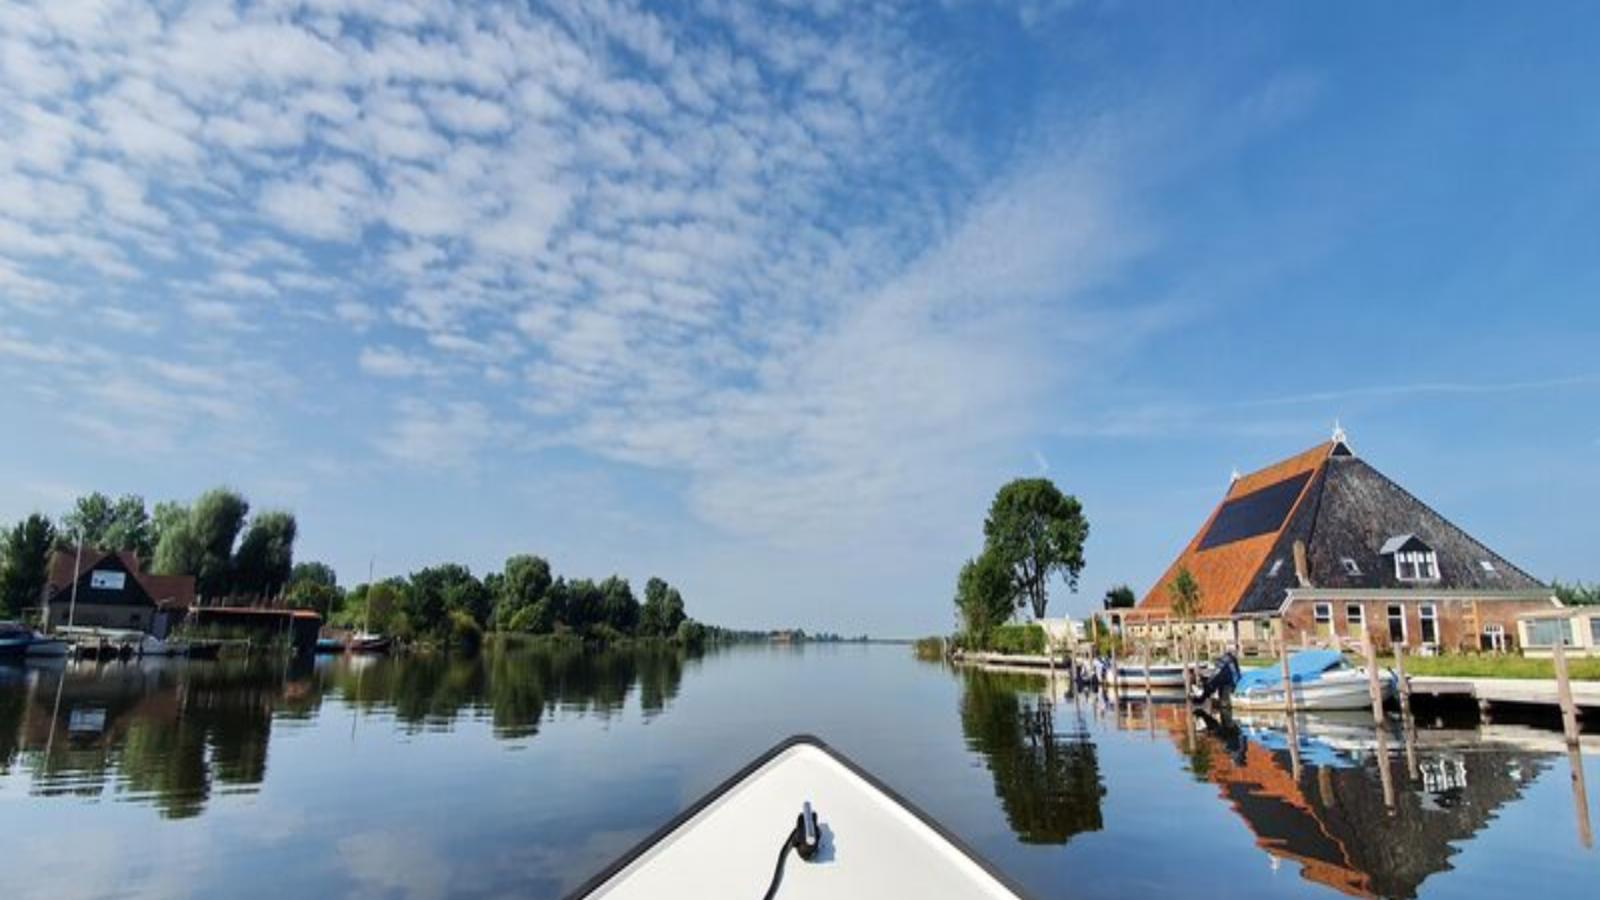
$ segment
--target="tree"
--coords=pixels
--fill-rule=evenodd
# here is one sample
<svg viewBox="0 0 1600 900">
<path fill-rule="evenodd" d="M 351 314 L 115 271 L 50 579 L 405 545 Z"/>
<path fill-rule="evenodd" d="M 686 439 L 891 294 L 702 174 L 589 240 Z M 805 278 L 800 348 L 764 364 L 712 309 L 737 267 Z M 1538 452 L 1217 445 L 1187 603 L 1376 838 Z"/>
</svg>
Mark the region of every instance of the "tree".
<svg viewBox="0 0 1600 900">
<path fill-rule="evenodd" d="M 48 580 L 48 559 L 57 533 L 48 517 L 35 513 L 18 523 L 4 535 L 0 545 L 0 607 L 8 617 L 18 615 L 22 609 L 40 602 L 43 589 Z"/>
<path fill-rule="evenodd" d="M 323 562 L 317 561 L 307 561 L 293 564 L 289 580 L 290 584 L 312 583 L 332 588 L 338 588 L 337 574 L 331 566 Z"/>
<path fill-rule="evenodd" d="M 232 563 L 232 588 L 242 594 L 264 598 L 275 596 L 290 583 L 293 570 L 293 547 L 297 534 L 297 524 L 293 515 L 286 512 L 273 511 L 260 514 L 253 519 L 240 542 Z"/>
<path fill-rule="evenodd" d="M 1167 587 L 1171 605 L 1172 612 L 1185 622 L 1191 622 L 1199 612 L 1202 596 L 1201 588 L 1187 567 L 1181 567 Z"/>
<path fill-rule="evenodd" d="M 637 629 L 640 618 L 640 606 L 633 593 L 628 580 L 612 574 L 598 586 L 602 596 L 601 620 L 608 626 L 625 635 L 633 635 Z"/>
<path fill-rule="evenodd" d="M 97 491 L 77 498 L 72 511 L 62 517 L 61 538 L 73 542 L 81 541 L 87 548 L 115 549 L 106 544 L 105 537 L 112 524 L 114 513 L 113 503 L 107 495 Z"/>
<path fill-rule="evenodd" d="M 662 579 L 653 576 L 646 584 L 644 603 L 640 610 L 638 632 L 641 636 L 654 637 L 672 637 L 677 634 L 680 626 L 686 618 L 683 599 L 680 593 Z"/>
<path fill-rule="evenodd" d="M 443 636 L 450 626 L 447 616 L 452 609 L 463 609 L 476 618 L 479 613 L 488 615 L 488 594 L 466 566 L 449 563 L 425 568 L 411 575 L 405 611 L 413 628 L 420 632 L 429 632 Z"/>
<path fill-rule="evenodd" d="M 517 615 L 542 600 L 552 586 L 552 575 L 549 563 L 543 558 L 532 555 L 515 555 L 506 560 L 503 577 L 499 581 L 495 599 L 495 621 L 503 627 L 508 627 Z"/>
<path fill-rule="evenodd" d="M 113 505 L 111 522 L 104 535 L 100 546 L 110 550 L 133 552 L 138 558 L 142 566 L 148 566 L 152 560 L 155 544 L 150 518 L 147 513 L 143 496 L 128 494 L 118 498 Z"/>
<path fill-rule="evenodd" d="M 1103 600 L 1104 609 L 1108 610 L 1132 608 L 1136 605 L 1136 597 L 1132 589 L 1124 584 L 1108 589 Z"/>
<path fill-rule="evenodd" d="M 188 523 L 202 551 L 200 563 L 195 573 L 200 592 L 206 596 L 225 596 L 234 590 L 232 568 L 234 547 L 249 511 L 249 503 L 237 492 L 224 488 L 217 488 L 202 494 L 190 509 Z"/>
<path fill-rule="evenodd" d="M 1600 583 L 1586 584 L 1580 581 L 1569 583 L 1564 583 L 1558 580 L 1552 580 L 1551 585 L 1554 592 L 1563 605 L 1570 606 L 1579 606 L 1600 605 Z"/>
<path fill-rule="evenodd" d="M 161 575 L 197 575 L 205 562 L 205 548 L 193 525 L 188 509 L 176 504 L 162 504 L 157 506 L 156 531 L 159 535 L 155 547 L 152 572 Z"/>
<path fill-rule="evenodd" d="M 955 601 L 960 619 L 966 632 L 974 636 L 980 636 L 1006 622 L 1016 609 L 1016 594 L 1010 571 L 1003 561 L 995 554 L 985 551 L 976 558 L 968 560 L 960 570 Z"/>
<path fill-rule="evenodd" d="M 1043 618 L 1047 608 L 1049 579 L 1058 574 L 1064 578 L 1070 590 L 1075 591 L 1084 562 L 1083 546 L 1090 528 L 1076 497 L 1062 494 L 1047 478 L 1014 479 L 997 492 L 984 525 L 986 542 L 985 553 L 992 553 L 1008 568 L 1020 603 L 1030 605 L 1035 618 Z"/>
</svg>

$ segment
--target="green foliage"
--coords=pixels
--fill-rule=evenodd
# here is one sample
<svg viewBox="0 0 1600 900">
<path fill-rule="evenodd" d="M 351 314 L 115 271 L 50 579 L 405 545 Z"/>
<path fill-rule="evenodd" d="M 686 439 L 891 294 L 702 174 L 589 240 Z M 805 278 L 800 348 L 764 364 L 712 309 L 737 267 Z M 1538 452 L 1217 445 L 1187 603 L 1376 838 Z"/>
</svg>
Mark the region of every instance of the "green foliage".
<svg viewBox="0 0 1600 900">
<path fill-rule="evenodd" d="M 56 536 L 55 530 L 48 517 L 35 513 L 18 523 L 3 535 L 0 545 L 0 610 L 7 616 L 16 616 L 23 608 L 39 604 L 48 575 L 48 558 Z"/>
<path fill-rule="evenodd" d="M 599 586 L 602 597 L 601 604 L 601 620 L 603 624 L 623 635 L 633 635 L 637 630 L 640 617 L 640 605 L 634 596 L 627 580 L 614 575 L 604 580 Z"/>
<path fill-rule="evenodd" d="M 1085 563 L 1082 549 L 1090 528 L 1079 501 L 1074 496 L 1064 495 L 1047 478 L 1014 479 L 997 492 L 985 522 L 985 553 L 993 553 L 1009 570 L 1019 599 L 1029 605 L 1035 618 L 1044 618 L 1047 606 L 1049 580 L 1058 574 L 1064 578 L 1070 590 L 1076 590 L 1077 580 Z"/>
<path fill-rule="evenodd" d="M 685 619 L 679 625 L 676 632 L 675 639 L 683 647 L 691 649 L 698 649 L 708 642 L 710 637 L 707 627 L 691 619 Z"/>
<path fill-rule="evenodd" d="M 165 510 L 158 505 L 157 530 L 159 537 L 156 546 L 152 570 L 155 574 L 168 575 L 196 575 L 205 563 L 206 555 L 205 548 L 194 527 L 187 508 L 165 503 Z"/>
<path fill-rule="evenodd" d="M 963 628 L 967 634 L 980 637 L 1010 619 L 1016 607 L 1015 599 L 1016 593 L 1009 567 L 994 553 L 987 551 L 963 565 L 958 577 L 956 604 Z"/>
<path fill-rule="evenodd" d="M 673 637 L 686 618 L 683 601 L 679 592 L 662 579 L 653 576 L 646 584 L 645 600 L 640 613 L 639 632 L 640 636 L 659 637 Z"/>
<path fill-rule="evenodd" d="M 1043 628 L 1035 624 L 1021 624 L 1003 625 L 988 632 L 985 649 L 998 653 L 1030 655 L 1041 655 L 1045 653 L 1046 635 Z"/>
<path fill-rule="evenodd" d="M 58 536 L 60 541 L 73 542 L 81 539 L 86 547 L 104 550 L 133 552 L 144 566 L 151 561 L 155 544 L 153 527 L 142 497 L 130 493 L 113 501 L 104 493 L 94 492 L 77 498 L 73 510 L 62 517 L 62 528 Z"/>
<path fill-rule="evenodd" d="M 331 566 L 325 563 L 317 561 L 308 561 L 293 564 L 289 581 L 293 585 L 304 583 L 311 583 L 330 588 L 338 588 L 337 575 Z"/>
<path fill-rule="evenodd" d="M 467 652 L 477 652 L 483 642 L 483 628 L 475 618 L 464 609 L 452 609 L 449 613 L 449 627 L 450 639 L 453 646 Z"/>
<path fill-rule="evenodd" d="M 200 550 L 200 565 L 192 573 L 196 575 L 199 592 L 204 596 L 226 596 L 233 591 L 233 551 L 249 511 L 249 504 L 240 494 L 225 488 L 218 488 L 206 492 L 199 497 L 189 511 L 188 526 L 192 532 L 192 540 L 198 543 Z"/>
<path fill-rule="evenodd" d="M 916 659 L 926 661 L 939 661 L 944 659 L 946 655 L 946 644 L 944 638 L 935 636 L 920 638 L 914 641 L 913 652 Z"/>
<path fill-rule="evenodd" d="M 501 628 L 510 626 L 513 630 L 522 631 L 527 629 L 509 625 L 515 618 L 525 612 L 530 613 L 522 619 L 526 623 L 533 614 L 531 608 L 542 600 L 552 585 L 552 575 L 549 563 L 541 557 L 530 555 L 516 555 L 506 560 L 503 576 L 499 579 L 494 591 L 496 608 L 495 621 Z"/>
<path fill-rule="evenodd" d="M 1192 621 L 1198 613 L 1202 599 L 1201 589 L 1187 566 L 1181 567 L 1167 587 L 1173 613 L 1185 621 Z"/>
<path fill-rule="evenodd" d="M 1579 606 L 1600 605 L 1600 582 L 1589 584 L 1579 581 L 1564 583 L 1558 580 L 1553 580 L 1551 586 L 1558 599 L 1566 606 Z"/>
<path fill-rule="evenodd" d="M 256 597 L 274 597 L 290 583 L 293 567 L 293 547 L 297 532 L 297 524 L 293 515 L 286 512 L 266 512 L 258 515 L 250 522 L 233 560 L 231 592 Z"/>
<path fill-rule="evenodd" d="M 1136 604 L 1136 596 L 1132 588 L 1124 584 L 1108 589 L 1102 602 L 1105 610 L 1133 608 Z"/>
</svg>

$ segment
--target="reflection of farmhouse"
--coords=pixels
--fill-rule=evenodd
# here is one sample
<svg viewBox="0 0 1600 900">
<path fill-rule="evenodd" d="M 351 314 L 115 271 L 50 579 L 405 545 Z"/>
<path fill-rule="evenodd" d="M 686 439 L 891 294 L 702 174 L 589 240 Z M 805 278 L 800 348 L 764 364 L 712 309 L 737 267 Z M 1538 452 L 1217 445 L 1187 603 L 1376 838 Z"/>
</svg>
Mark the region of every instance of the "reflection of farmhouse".
<svg viewBox="0 0 1600 900">
<path fill-rule="evenodd" d="M 1291 641 L 1359 641 L 1366 631 L 1381 648 L 1393 643 L 1454 649 L 1505 648 L 1516 639 L 1516 614 L 1558 605 L 1549 589 L 1460 529 L 1353 453 L 1341 431 L 1330 441 L 1258 471 L 1234 479 L 1220 504 L 1137 608 L 1121 616 L 1132 634 L 1161 629 L 1172 613 L 1169 586 L 1180 570 L 1187 569 L 1201 588 L 1200 621 L 1208 638 L 1250 644 L 1286 636 Z"/>
</svg>

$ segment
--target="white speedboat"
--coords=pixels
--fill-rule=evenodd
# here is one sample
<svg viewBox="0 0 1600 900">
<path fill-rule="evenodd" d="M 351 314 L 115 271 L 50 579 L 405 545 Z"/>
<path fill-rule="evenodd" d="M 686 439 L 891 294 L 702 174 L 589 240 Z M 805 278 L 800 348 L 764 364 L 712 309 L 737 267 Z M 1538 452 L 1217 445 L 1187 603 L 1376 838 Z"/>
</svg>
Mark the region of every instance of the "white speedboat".
<svg viewBox="0 0 1600 900">
<path fill-rule="evenodd" d="M 1290 681 L 1294 708 L 1298 711 L 1367 709 L 1371 704 L 1370 684 L 1366 668 L 1353 667 L 1339 652 L 1328 650 L 1309 650 L 1291 654 L 1289 659 Z M 1232 704 L 1241 709 L 1286 709 L 1285 688 L 1281 666 L 1269 666 L 1245 672 L 1233 689 Z M 1397 690 L 1397 678 L 1391 671 L 1379 671 L 1380 690 L 1385 701 L 1393 698 Z"/>
<path fill-rule="evenodd" d="M 1185 686 L 1184 665 L 1176 663 L 1154 663 L 1147 666 L 1137 663 L 1119 663 L 1115 669 L 1114 675 L 1115 683 L 1124 690 L 1134 691 L 1142 690 L 1147 682 L 1152 689 L 1181 689 Z M 1202 682 L 1210 670 L 1199 664 L 1190 665 L 1192 679 L 1197 683 Z"/>
<path fill-rule="evenodd" d="M 801 736 L 776 746 L 576 891 L 574 897 L 663 899 L 716 897 L 827 898 L 910 897 L 928 900 L 952 898 L 1017 898 L 1024 895 L 951 834 L 863 770 L 815 738 Z"/>
</svg>

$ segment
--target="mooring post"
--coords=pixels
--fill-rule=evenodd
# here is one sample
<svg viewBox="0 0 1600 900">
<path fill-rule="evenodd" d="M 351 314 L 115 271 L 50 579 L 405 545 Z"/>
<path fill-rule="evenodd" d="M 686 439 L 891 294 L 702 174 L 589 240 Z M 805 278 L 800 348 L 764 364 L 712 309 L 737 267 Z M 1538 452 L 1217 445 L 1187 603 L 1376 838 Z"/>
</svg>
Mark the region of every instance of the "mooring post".
<svg viewBox="0 0 1600 900">
<path fill-rule="evenodd" d="M 1564 648 L 1567 633 L 1571 631 L 1571 619 L 1565 619 L 1561 621 L 1565 630 L 1553 644 L 1552 655 L 1556 677 L 1558 698 L 1562 716 L 1565 739 L 1569 746 L 1576 746 L 1579 742 L 1579 733 L 1575 706 L 1571 690 Z"/>
<path fill-rule="evenodd" d="M 1150 705 L 1152 692 L 1150 666 L 1150 649 L 1148 641 L 1143 646 L 1144 683 L 1145 701 L 1147 706 Z"/>
<path fill-rule="evenodd" d="M 1414 722 L 1409 707 L 1410 689 L 1404 666 L 1404 650 L 1402 645 L 1395 644 L 1396 673 L 1398 682 L 1398 694 L 1401 716 L 1402 734 L 1406 756 L 1408 777 L 1414 781 L 1420 776 L 1415 748 Z"/>
<path fill-rule="evenodd" d="M 1383 713 L 1383 697 L 1379 678 L 1374 644 L 1369 633 L 1365 635 L 1364 645 L 1369 691 L 1375 723 L 1381 728 L 1384 720 Z"/>
<path fill-rule="evenodd" d="M 1580 843 L 1586 850 L 1593 844 L 1581 751 L 1577 744 L 1569 744 L 1568 751 L 1569 769 Z"/>
<path fill-rule="evenodd" d="M 1295 712 L 1295 708 L 1290 671 L 1288 645 L 1286 640 L 1281 640 L 1279 645 L 1280 653 L 1280 663 L 1284 694 L 1284 705 L 1285 711 L 1292 721 Z"/>
</svg>

